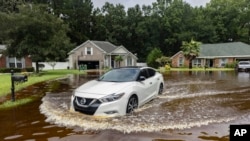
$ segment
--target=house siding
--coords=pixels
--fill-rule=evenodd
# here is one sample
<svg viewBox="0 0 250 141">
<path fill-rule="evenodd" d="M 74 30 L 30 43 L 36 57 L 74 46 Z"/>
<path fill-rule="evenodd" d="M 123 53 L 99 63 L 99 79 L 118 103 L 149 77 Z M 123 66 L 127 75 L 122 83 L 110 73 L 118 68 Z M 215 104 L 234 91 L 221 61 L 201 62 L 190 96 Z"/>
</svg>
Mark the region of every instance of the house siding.
<svg viewBox="0 0 250 141">
<path fill-rule="evenodd" d="M 26 56 L 25 59 L 25 67 L 27 68 L 28 67 L 32 67 L 32 61 L 30 57 Z"/>
<path fill-rule="evenodd" d="M 127 57 L 131 55 L 132 60 L 130 61 L 135 65 L 137 61 L 137 57 L 135 56 L 124 47 L 122 46 L 116 46 L 108 42 L 104 41 L 90 41 L 88 40 L 71 51 L 69 53 L 69 65 L 71 69 L 79 69 L 79 65 L 87 65 L 88 69 L 97 69 L 97 64 L 99 68 L 100 69 L 104 68 L 109 67 L 107 68 L 119 67 L 119 62 L 115 62 L 115 57 L 120 55 L 123 57 L 123 61 L 120 62 L 120 66 L 127 66 Z"/>
<path fill-rule="evenodd" d="M 71 68 L 75 68 L 79 69 L 79 63 L 77 62 L 84 61 L 97 61 L 99 65 L 99 68 L 103 68 L 104 66 L 104 53 L 98 48 L 92 44 L 90 43 L 88 43 L 84 45 L 79 48 L 74 53 L 69 56 L 70 58 L 70 62 L 76 65 L 72 66 L 74 65 L 71 65 Z M 86 53 L 87 48 L 91 48 L 91 52 L 93 53 L 90 54 L 86 54 L 87 52 Z"/>
<path fill-rule="evenodd" d="M 186 59 L 182 52 L 177 53 L 174 57 L 173 55 L 172 60 L 171 66 L 174 67 L 185 67 L 189 65 L 189 60 Z M 180 66 L 179 64 L 179 60 L 181 58 L 183 58 L 184 63 L 183 61 L 183 66 Z"/>
<path fill-rule="evenodd" d="M 2 56 L 0 58 L 0 68 L 6 68 L 6 57 Z"/>
</svg>

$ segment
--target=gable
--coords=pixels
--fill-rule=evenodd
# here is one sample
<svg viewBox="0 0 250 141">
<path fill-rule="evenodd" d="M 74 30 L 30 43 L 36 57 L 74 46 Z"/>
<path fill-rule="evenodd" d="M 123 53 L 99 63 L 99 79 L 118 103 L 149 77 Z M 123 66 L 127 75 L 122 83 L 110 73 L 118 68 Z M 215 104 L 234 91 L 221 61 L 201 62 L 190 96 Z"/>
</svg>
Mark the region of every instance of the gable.
<svg viewBox="0 0 250 141">
<path fill-rule="evenodd" d="M 112 53 L 117 54 L 127 54 L 128 53 L 126 49 L 125 51 L 125 49 L 120 47 L 120 48 L 117 49 L 112 52 Z"/>
</svg>

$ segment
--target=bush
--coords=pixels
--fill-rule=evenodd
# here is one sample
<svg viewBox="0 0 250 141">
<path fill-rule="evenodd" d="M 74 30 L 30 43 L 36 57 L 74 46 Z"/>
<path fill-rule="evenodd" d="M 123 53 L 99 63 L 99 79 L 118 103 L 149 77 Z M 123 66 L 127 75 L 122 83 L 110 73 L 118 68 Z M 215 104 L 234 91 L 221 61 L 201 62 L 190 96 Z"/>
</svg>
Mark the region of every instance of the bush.
<svg viewBox="0 0 250 141">
<path fill-rule="evenodd" d="M 148 66 L 155 68 L 157 68 L 161 65 L 157 62 L 156 63 L 156 59 L 162 57 L 162 53 L 160 49 L 156 48 L 154 48 L 149 54 L 147 57 L 147 62 Z"/>
<path fill-rule="evenodd" d="M 14 73 L 27 72 L 33 72 L 34 70 L 34 68 L 33 67 L 29 67 L 27 68 L 0 68 L 0 73 L 11 73 L 11 70 L 15 71 L 14 72 Z"/>
<path fill-rule="evenodd" d="M 170 65 L 166 64 L 168 65 L 165 65 L 165 70 L 170 70 L 171 69 Z"/>
<path fill-rule="evenodd" d="M 232 62 L 234 63 L 229 63 L 225 64 L 225 68 L 235 68 L 237 64 L 237 62 Z"/>
</svg>

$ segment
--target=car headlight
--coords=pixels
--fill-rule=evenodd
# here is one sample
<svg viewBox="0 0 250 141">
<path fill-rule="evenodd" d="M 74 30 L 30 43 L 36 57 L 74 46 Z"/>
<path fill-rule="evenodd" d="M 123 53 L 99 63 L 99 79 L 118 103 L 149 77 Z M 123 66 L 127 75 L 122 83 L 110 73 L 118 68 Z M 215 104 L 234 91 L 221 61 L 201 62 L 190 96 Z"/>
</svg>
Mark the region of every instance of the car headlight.
<svg viewBox="0 0 250 141">
<path fill-rule="evenodd" d="M 117 93 L 119 94 L 114 93 L 114 94 L 109 95 L 99 99 L 102 103 L 115 101 L 121 98 L 125 93 Z"/>
</svg>

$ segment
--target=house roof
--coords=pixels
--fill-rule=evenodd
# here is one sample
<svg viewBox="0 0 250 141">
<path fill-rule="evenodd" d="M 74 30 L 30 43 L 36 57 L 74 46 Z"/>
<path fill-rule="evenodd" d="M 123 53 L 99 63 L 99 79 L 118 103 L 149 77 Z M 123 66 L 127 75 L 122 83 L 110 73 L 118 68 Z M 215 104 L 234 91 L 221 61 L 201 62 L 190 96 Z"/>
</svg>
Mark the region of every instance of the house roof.
<svg viewBox="0 0 250 141">
<path fill-rule="evenodd" d="M 200 53 L 198 57 L 196 58 L 203 58 L 220 57 L 235 57 L 250 56 L 250 45 L 240 42 L 230 42 L 232 43 L 227 43 L 209 44 L 202 44 L 200 47 Z"/>
<path fill-rule="evenodd" d="M 71 54 L 78 50 L 78 49 L 82 47 L 88 43 L 90 43 L 94 45 L 96 47 L 102 51 L 106 53 L 110 53 L 111 52 L 117 48 L 118 48 L 118 47 L 114 45 L 109 42 L 105 41 L 95 41 L 87 40 L 87 41 L 78 46 L 69 52 L 68 54 Z"/>
<path fill-rule="evenodd" d="M 117 46 L 107 41 L 99 41 L 91 40 L 87 40 L 87 41 L 78 46 L 69 52 L 68 54 L 71 54 L 78 50 L 78 49 L 82 47 L 88 43 L 91 43 L 92 44 L 99 49 L 105 53 L 112 54 L 113 52 L 114 51 L 120 48 L 123 48 L 126 52 L 127 50 L 127 53 L 131 55 L 137 59 L 138 59 L 134 54 L 130 52 L 123 46 Z"/>
<path fill-rule="evenodd" d="M 114 50 L 118 48 L 118 47 L 109 42 L 105 41 L 90 41 L 93 43 L 107 53 L 110 53 Z"/>
</svg>

